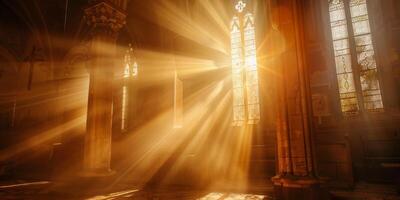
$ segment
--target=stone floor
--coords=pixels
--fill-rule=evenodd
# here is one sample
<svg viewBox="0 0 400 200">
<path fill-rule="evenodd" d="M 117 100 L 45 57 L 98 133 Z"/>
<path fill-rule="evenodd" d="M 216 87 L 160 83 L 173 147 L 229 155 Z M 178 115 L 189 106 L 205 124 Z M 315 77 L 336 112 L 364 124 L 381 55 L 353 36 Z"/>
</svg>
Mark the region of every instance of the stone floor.
<svg viewBox="0 0 400 200">
<path fill-rule="evenodd" d="M 67 185 L 45 181 L 28 182 L 22 181 L 17 181 L 15 182 L 6 182 L 0 183 L 0 200 L 17 200 L 21 199 L 26 200 L 81 200 L 128 200 L 132 199 L 137 200 L 264 200 L 273 199 L 266 195 L 254 194 L 243 194 L 231 192 L 196 191 L 192 190 L 187 190 L 174 188 L 172 189 L 143 190 L 121 186 L 123 189 L 105 192 L 95 191 L 92 189 L 86 189 L 83 185 L 77 184 L 75 186 Z M 85 192 L 89 190 L 92 192 Z"/>
<path fill-rule="evenodd" d="M 101 190 L 91 193 L 81 192 L 86 190 L 84 186 L 78 184 L 71 187 L 60 186 L 54 183 L 45 181 L 28 182 L 22 181 L 18 181 L 14 182 L 4 182 L 0 183 L 0 200 L 17 200 L 21 199 L 26 200 L 81 200 L 128 200 L 132 199 L 139 200 L 264 200 L 274 199 L 269 196 L 264 194 L 243 194 L 231 192 L 199 191 L 187 190 L 175 188 L 166 190 L 142 190 L 128 187 L 115 191 L 102 192 Z M 400 198 L 394 186 L 386 185 L 377 185 L 360 183 L 352 190 L 331 190 L 335 200 L 400 200 Z"/>
<path fill-rule="evenodd" d="M 392 185 L 372 184 L 362 183 L 358 183 L 354 188 L 353 190 L 332 190 L 331 192 L 335 197 L 335 199 L 342 200 L 348 200 L 346 199 L 353 200 L 400 200 L 400 196 L 398 192 L 398 188 L 396 186 Z"/>
</svg>

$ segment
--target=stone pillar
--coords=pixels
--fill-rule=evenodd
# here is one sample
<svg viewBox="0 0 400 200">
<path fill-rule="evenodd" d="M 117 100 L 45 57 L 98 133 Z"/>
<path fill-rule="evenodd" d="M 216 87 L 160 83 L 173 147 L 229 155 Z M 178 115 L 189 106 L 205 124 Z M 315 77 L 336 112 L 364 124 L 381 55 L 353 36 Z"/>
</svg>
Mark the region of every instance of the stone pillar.
<svg viewBox="0 0 400 200">
<path fill-rule="evenodd" d="M 116 43 L 116 39 L 119 31 L 125 23 L 126 14 L 115 2 L 107 0 L 99 0 L 97 1 L 90 1 L 89 6 L 85 10 L 85 16 L 87 23 L 91 27 L 90 56 L 90 66 L 88 66 L 90 75 L 89 94 L 87 117 L 87 131 L 85 139 L 84 160 L 84 174 L 88 176 L 101 176 L 108 175 L 112 172 L 110 168 L 111 154 L 111 147 L 113 96 L 113 83 L 115 64 L 114 64 Z"/>
<path fill-rule="evenodd" d="M 279 95 L 277 129 L 277 175 L 272 178 L 274 186 L 275 194 L 277 199 L 290 200 L 303 200 L 324 199 L 320 195 L 320 182 L 316 177 L 313 149 L 311 100 L 307 65 L 305 59 L 302 12 L 302 0 L 278 0 L 271 1 L 273 13 L 271 17 L 273 25 L 280 33 L 284 39 L 284 44 L 279 44 L 283 49 L 278 58 L 278 71 L 280 79 L 278 85 Z"/>
</svg>

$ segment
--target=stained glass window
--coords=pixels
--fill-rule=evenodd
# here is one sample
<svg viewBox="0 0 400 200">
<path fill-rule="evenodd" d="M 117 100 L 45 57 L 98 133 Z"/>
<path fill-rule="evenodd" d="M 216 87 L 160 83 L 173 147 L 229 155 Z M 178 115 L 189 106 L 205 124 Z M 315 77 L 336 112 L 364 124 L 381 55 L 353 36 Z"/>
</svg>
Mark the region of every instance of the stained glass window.
<svg viewBox="0 0 400 200">
<path fill-rule="evenodd" d="M 365 110 L 374 111 L 383 109 L 383 105 L 377 73 L 377 66 L 375 61 L 368 15 L 366 0 L 329 0 L 329 12 L 333 46 L 335 59 L 336 71 L 337 76 L 341 109 L 344 114 L 355 114 L 359 113 L 360 107 L 360 102 L 364 102 L 363 107 Z M 347 13 L 348 8 L 350 11 L 350 17 Z M 352 55 L 352 52 L 356 52 L 357 55 Z M 352 30 L 349 32 L 349 26 Z M 352 46 L 353 42 L 356 46 Z M 359 85 L 355 84 L 359 82 Z"/>
<path fill-rule="evenodd" d="M 364 105 L 364 108 L 369 111 L 379 111 L 383 109 L 383 105 L 379 81 L 378 77 L 377 64 L 375 59 L 375 55 L 370 26 L 366 0 L 350 0 L 350 12 L 352 20 L 353 30 L 357 56 L 357 62 L 359 66 L 361 87 Z"/>
<path fill-rule="evenodd" d="M 260 117 L 259 92 L 256 50 L 254 19 L 253 14 L 249 12 L 242 14 L 247 4 L 240 0 L 235 7 L 238 12 L 238 15 L 233 17 L 231 25 L 231 47 L 232 69 L 233 95 L 233 125 L 238 126 L 244 125 L 247 121 L 247 124 L 255 124 L 259 121 Z"/>
</svg>

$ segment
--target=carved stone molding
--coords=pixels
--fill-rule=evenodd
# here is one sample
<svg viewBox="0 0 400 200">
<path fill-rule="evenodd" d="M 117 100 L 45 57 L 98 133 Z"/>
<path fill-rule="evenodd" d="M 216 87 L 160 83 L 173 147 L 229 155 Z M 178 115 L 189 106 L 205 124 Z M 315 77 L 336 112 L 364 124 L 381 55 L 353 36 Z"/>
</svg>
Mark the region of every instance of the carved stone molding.
<svg viewBox="0 0 400 200">
<path fill-rule="evenodd" d="M 126 23 L 126 13 L 122 10 L 117 7 L 111 2 L 105 0 L 101 1 L 97 1 L 84 10 L 85 15 L 85 19 L 87 23 L 93 30 L 93 34 L 99 33 L 108 34 L 111 36 L 116 37 L 119 31 Z"/>
</svg>

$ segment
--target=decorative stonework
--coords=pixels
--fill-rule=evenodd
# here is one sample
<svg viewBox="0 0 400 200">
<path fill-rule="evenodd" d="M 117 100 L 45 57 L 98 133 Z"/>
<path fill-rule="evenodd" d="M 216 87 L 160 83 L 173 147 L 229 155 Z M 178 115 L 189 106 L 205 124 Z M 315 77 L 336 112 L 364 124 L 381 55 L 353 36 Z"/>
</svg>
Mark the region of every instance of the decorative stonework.
<svg viewBox="0 0 400 200">
<path fill-rule="evenodd" d="M 85 9 L 85 18 L 88 25 L 92 28 L 94 33 L 100 32 L 108 34 L 112 36 L 116 36 L 121 28 L 126 24 L 126 13 L 123 11 L 117 8 L 111 3 L 107 1 L 99 1 Z"/>
<path fill-rule="evenodd" d="M 244 1 L 239 1 L 235 7 L 236 10 L 240 13 L 242 13 L 246 6 L 246 3 L 242 2 Z"/>
</svg>

